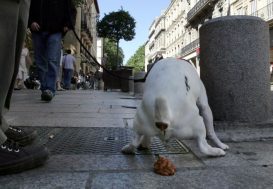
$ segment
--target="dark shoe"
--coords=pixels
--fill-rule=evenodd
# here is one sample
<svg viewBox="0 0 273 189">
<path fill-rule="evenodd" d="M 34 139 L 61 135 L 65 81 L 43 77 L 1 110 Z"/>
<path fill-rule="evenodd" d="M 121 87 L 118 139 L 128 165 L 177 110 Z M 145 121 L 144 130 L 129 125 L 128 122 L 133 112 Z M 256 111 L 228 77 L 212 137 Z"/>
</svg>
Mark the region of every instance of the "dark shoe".
<svg viewBox="0 0 273 189">
<path fill-rule="evenodd" d="M 23 130 L 16 127 L 12 127 L 10 126 L 6 132 L 5 131 L 5 136 L 6 134 L 7 138 L 16 142 L 19 143 L 20 146 L 25 146 L 31 144 L 37 137 L 37 131 L 32 129 L 28 128 L 23 129 Z"/>
<path fill-rule="evenodd" d="M 54 95 L 53 95 L 52 91 L 48 90 L 46 90 L 42 92 L 41 96 L 41 100 L 43 101 L 50 102 L 52 99 Z"/>
<path fill-rule="evenodd" d="M 20 147 L 16 142 L 9 140 L 8 139 L 5 143 L 0 146 L 0 175 L 4 175 L 8 174 L 17 173 L 31 169 L 35 168 L 44 164 L 49 157 L 49 152 L 46 147 L 40 146 L 34 146 Z"/>
</svg>

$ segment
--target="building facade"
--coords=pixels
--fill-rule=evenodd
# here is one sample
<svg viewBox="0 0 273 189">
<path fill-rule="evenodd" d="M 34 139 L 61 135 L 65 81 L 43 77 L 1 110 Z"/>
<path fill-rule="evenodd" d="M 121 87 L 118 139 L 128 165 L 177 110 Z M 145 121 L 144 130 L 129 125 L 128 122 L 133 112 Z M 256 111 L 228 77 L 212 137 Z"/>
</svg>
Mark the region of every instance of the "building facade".
<svg viewBox="0 0 273 189">
<path fill-rule="evenodd" d="M 199 55 L 200 51 L 199 42 L 199 29 L 203 23 L 210 19 L 223 16 L 232 15 L 248 15 L 257 16 L 265 20 L 269 24 L 270 30 L 270 61 L 273 66 L 273 0 L 171 0 L 169 5 L 160 15 L 160 17 L 155 19 L 152 24 L 149 31 L 149 37 L 145 47 L 145 65 L 153 61 L 153 59 L 157 54 L 162 53 L 164 57 L 174 57 L 186 59 L 195 65 L 198 71 L 200 72 L 199 61 Z M 158 23 L 165 23 L 163 24 L 156 24 Z"/>
<path fill-rule="evenodd" d="M 146 42 L 145 49 L 145 67 L 146 69 L 148 64 L 153 62 L 154 59 L 157 54 L 158 49 L 155 48 L 155 41 L 156 43 L 155 36 L 155 22 L 160 18 L 156 18 L 152 23 L 149 29 L 148 41 Z M 163 54 L 165 54 L 164 52 Z"/>
<path fill-rule="evenodd" d="M 96 28 L 97 20 L 99 13 L 99 8 L 97 0 L 85 0 L 83 4 L 79 7 L 77 7 L 77 14 L 76 18 L 75 31 L 77 35 L 80 39 L 84 47 L 80 43 L 77 39 L 72 31 L 67 34 L 64 40 L 64 49 L 68 49 L 72 50 L 73 54 L 76 58 L 77 62 L 77 71 L 80 71 L 84 73 L 95 72 L 98 68 L 97 64 L 90 58 L 89 54 L 90 54 L 97 59 L 97 35 Z"/>
</svg>

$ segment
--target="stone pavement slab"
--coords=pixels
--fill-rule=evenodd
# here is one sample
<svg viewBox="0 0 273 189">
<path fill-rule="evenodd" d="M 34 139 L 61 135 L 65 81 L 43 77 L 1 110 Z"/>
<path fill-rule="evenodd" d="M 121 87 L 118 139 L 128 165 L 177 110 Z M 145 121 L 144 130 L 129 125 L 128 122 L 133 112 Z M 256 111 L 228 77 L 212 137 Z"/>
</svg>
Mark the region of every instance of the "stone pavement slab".
<svg viewBox="0 0 273 189">
<path fill-rule="evenodd" d="M 167 188 L 176 189 L 220 189 L 240 188 L 257 189 L 268 189 L 272 188 L 273 182 L 271 176 L 273 173 L 272 167 L 255 167 L 257 166 L 249 167 L 234 167 L 219 167 L 197 168 L 185 168 L 179 169 L 174 176 L 166 177 L 161 176 L 154 173 L 150 170 L 127 170 L 122 171 L 118 170 L 114 171 L 88 171 L 84 172 L 75 170 L 68 172 L 59 171 L 53 172 L 43 172 L 38 169 L 20 174 L 2 177 L 0 177 L 1 186 L 0 188 L 6 189 L 7 188 L 30 188 L 34 189 L 47 188 L 75 188 L 106 189 L 110 188 L 115 189 L 154 189 L 152 188 L 161 189 Z"/>
<path fill-rule="evenodd" d="M 75 172 L 45 172 L 31 171 L 23 174 L 19 174 L 8 176 L 4 176 L 0 177 L 0 184 L 1 182 L 0 188 L 3 189 L 69 189 L 84 189 L 88 185 L 89 173 Z"/>
<path fill-rule="evenodd" d="M 23 90 L 19 91 L 15 91 L 13 97 L 14 102 L 11 107 L 11 108 L 6 117 L 9 123 L 14 126 L 50 126 L 54 127 L 58 126 L 69 127 L 125 127 L 126 120 L 133 119 L 135 113 L 135 109 L 139 102 L 138 100 L 126 93 L 116 92 L 108 92 L 84 90 L 76 91 L 64 91 L 58 92 L 51 103 L 45 103 L 40 101 L 40 92 L 37 90 Z"/>
</svg>

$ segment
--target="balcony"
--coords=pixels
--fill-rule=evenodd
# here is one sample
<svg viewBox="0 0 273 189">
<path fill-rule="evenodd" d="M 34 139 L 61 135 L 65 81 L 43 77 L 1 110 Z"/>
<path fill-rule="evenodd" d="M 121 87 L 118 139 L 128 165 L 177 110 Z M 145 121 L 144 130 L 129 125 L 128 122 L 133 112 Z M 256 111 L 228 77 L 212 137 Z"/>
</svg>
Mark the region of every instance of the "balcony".
<svg viewBox="0 0 273 189">
<path fill-rule="evenodd" d="M 195 40 L 187 45 L 181 49 L 181 55 L 182 57 L 190 53 L 196 49 L 198 46 L 199 48 L 199 38 Z"/>
<path fill-rule="evenodd" d="M 154 33 L 155 32 L 154 28 L 150 33 L 148 37 L 150 39 Z"/>
<path fill-rule="evenodd" d="M 161 28 L 156 34 L 154 38 L 157 39 L 160 34 L 166 31 L 165 28 Z"/>
<path fill-rule="evenodd" d="M 266 6 L 262 8 L 251 14 L 251 16 L 256 16 L 261 18 L 270 23 L 270 25 L 273 25 L 273 3 L 271 3 Z"/>
<path fill-rule="evenodd" d="M 199 0 L 194 6 L 187 14 L 187 20 L 188 22 L 186 26 L 187 27 L 191 26 L 193 28 L 197 28 L 199 24 L 204 22 L 205 19 L 210 18 L 212 17 L 212 13 L 214 9 L 215 4 L 219 1 L 217 0 Z"/>
<path fill-rule="evenodd" d="M 154 40 L 149 46 L 149 50 L 151 50 L 154 46 L 155 45 L 154 42 Z"/>
</svg>

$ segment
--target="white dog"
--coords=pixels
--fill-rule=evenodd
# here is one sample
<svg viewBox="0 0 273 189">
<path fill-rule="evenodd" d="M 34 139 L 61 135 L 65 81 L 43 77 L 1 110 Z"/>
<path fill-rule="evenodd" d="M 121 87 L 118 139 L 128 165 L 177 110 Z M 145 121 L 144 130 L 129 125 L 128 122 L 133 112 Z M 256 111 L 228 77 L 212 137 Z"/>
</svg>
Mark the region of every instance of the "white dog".
<svg viewBox="0 0 273 189">
<path fill-rule="evenodd" d="M 188 139 L 192 138 L 196 139 L 201 152 L 210 156 L 221 156 L 225 155 L 225 150 L 229 148 L 227 145 L 222 143 L 218 138 L 215 133 L 213 125 L 213 118 L 211 110 L 208 104 L 205 88 L 197 73 L 195 68 L 188 61 L 172 58 L 166 58 L 156 63 L 149 73 L 145 83 L 145 87 L 142 101 L 136 112 L 133 124 L 133 128 L 136 132 L 136 137 L 133 141 L 122 148 L 122 152 L 128 154 L 134 154 L 137 147 L 150 148 L 151 137 L 158 136 L 166 140 L 171 137 L 174 137 L 180 139 Z M 207 143 L 206 136 L 213 141 L 218 148 L 212 147 Z"/>
</svg>

